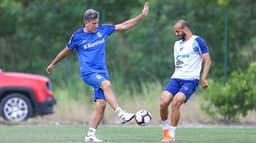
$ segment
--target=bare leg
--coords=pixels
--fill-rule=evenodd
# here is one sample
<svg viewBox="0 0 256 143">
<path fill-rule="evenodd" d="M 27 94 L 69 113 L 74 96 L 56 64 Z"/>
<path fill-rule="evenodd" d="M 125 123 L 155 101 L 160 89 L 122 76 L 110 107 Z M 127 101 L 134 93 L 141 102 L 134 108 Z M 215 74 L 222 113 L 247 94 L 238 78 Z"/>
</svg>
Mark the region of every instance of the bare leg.
<svg viewBox="0 0 256 143">
<path fill-rule="evenodd" d="M 104 92 L 105 98 L 106 96 L 106 101 L 109 103 L 113 110 L 114 110 L 118 107 L 119 107 L 117 100 L 112 90 L 112 86 L 110 81 L 108 80 L 106 80 L 101 83 L 101 88 Z"/>
<path fill-rule="evenodd" d="M 91 127 L 95 129 L 97 129 L 97 128 L 99 125 L 103 117 L 106 105 L 106 102 L 102 99 L 97 99 L 96 102 L 96 108 L 92 116 Z"/>
<path fill-rule="evenodd" d="M 186 99 L 186 97 L 183 93 L 179 92 L 175 95 L 175 96 L 172 103 L 172 107 L 171 122 L 171 126 L 176 127 L 178 124 L 180 117 L 180 108 L 182 104 L 183 104 Z"/>
<path fill-rule="evenodd" d="M 169 127 L 170 127 L 169 123 L 167 119 L 168 119 L 168 107 L 171 102 L 173 98 L 173 96 L 170 92 L 166 91 L 164 91 L 161 96 L 160 101 L 160 116 L 162 121 L 161 125 L 162 123 L 163 139 L 162 138 L 161 142 L 169 142 L 173 139 L 169 136 Z"/>
<path fill-rule="evenodd" d="M 122 110 L 119 106 L 115 96 L 112 90 L 111 82 L 108 80 L 106 80 L 101 83 L 101 88 L 104 92 L 105 97 L 107 102 L 109 103 L 112 108 L 117 114 L 121 123 L 123 124 L 133 119 L 135 115 L 133 114 L 135 113 L 129 113 Z"/>
<path fill-rule="evenodd" d="M 94 141 L 97 142 L 101 142 L 103 141 L 97 138 L 96 137 L 96 130 L 100 123 L 103 117 L 106 105 L 106 104 L 105 100 L 101 99 L 97 99 L 96 102 L 96 108 L 92 116 L 91 121 L 91 126 L 88 131 L 86 136 L 85 137 L 85 141 L 88 142 Z"/>
<path fill-rule="evenodd" d="M 166 91 L 164 91 L 161 96 L 160 101 L 160 116 L 162 121 L 163 121 L 167 120 L 168 116 L 168 107 L 170 103 L 171 102 L 173 97 L 170 92 Z"/>
</svg>

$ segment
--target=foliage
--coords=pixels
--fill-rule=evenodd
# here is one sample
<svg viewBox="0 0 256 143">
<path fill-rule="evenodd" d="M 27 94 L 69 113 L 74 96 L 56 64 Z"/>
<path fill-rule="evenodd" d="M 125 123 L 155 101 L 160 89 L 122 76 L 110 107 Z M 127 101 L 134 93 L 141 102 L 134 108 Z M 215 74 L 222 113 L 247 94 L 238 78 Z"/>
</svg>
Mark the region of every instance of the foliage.
<svg viewBox="0 0 256 143">
<path fill-rule="evenodd" d="M 250 36 L 253 40 L 253 34 L 255 22 L 255 12 L 253 8 L 254 2 L 249 0 L 241 1 L 236 0 L 231 2 L 227 0 L 221 0 L 208 2 L 203 0 L 187 2 L 186 0 L 176 1 L 163 0 L 161 1 L 150 1 L 150 14 L 139 25 L 129 31 L 116 34 L 113 34 L 113 38 L 109 38 L 108 51 L 108 66 L 122 75 L 128 76 L 130 80 L 143 80 L 160 78 L 161 79 L 165 78 L 172 72 L 171 63 L 173 62 L 172 53 L 172 47 L 173 43 L 176 39 L 171 27 L 177 19 L 183 18 L 188 20 L 191 24 L 194 32 L 205 38 L 209 46 L 214 63 L 217 67 L 222 67 L 222 58 L 217 57 L 223 54 L 222 46 L 223 30 L 223 12 L 224 8 L 228 10 L 230 14 L 229 18 L 230 22 L 230 47 L 236 49 L 242 45 L 250 45 Z M 101 23 L 110 23 L 114 24 L 119 23 L 140 13 L 144 2 L 143 0 L 134 2 L 113 0 L 109 1 L 76 1 L 76 3 L 66 0 L 60 0 L 57 4 L 54 0 L 40 1 L 35 0 L 9 1 L 5 0 L 0 2 L 1 17 L 1 43 L 1 48 L 7 47 L 6 52 L 1 53 L 1 57 L 5 57 L 0 63 L 3 68 L 7 70 L 14 70 L 41 73 L 50 60 L 64 47 L 66 42 L 73 31 L 82 26 L 82 15 L 85 9 L 91 7 L 101 11 Z M 236 50 L 234 52 L 230 50 L 230 59 L 237 55 L 240 56 Z M 221 71 L 214 71 L 216 73 L 221 75 Z M 245 20 L 237 22 L 241 17 Z M 242 34 L 246 34 L 248 36 L 243 38 Z M 242 26 L 247 24 L 247 29 Z M 70 59 L 76 61 L 75 57 Z M 238 63 L 244 65 L 243 61 Z M 240 33 L 241 29 L 243 29 L 243 33 Z M 22 60 L 26 56 L 26 61 Z M 235 9 L 229 7 L 237 7 Z M 78 67 L 70 65 L 74 68 Z"/>
<path fill-rule="evenodd" d="M 255 33 L 256 29 L 256 0 L 181 0 L 149 0 L 150 4 L 150 10 L 148 16 L 143 19 L 140 23 L 133 28 L 125 32 L 115 33 L 108 39 L 107 49 L 107 63 L 114 90 L 119 95 L 134 95 L 138 96 L 149 95 L 148 101 L 158 90 L 149 94 L 144 86 L 149 86 L 150 89 L 154 89 L 150 83 L 155 83 L 166 84 L 173 71 L 173 45 L 176 39 L 173 29 L 173 25 L 177 19 L 185 19 L 190 23 L 193 33 L 204 38 L 208 45 L 212 61 L 212 66 L 210 76 L 213 80 L 210 82 L 209 95 L 205 96 L 205 104 L 204 109 L 212 115 L 220 114 L 233 121 L 237 115 L 241 114 L 245 116 L 249 110 L 254 110 L 255 103 L 253 84 L 255 84 L 254 70 L 254 64 L 248 69 L 249 64 L 256 60 L 256 37 Z M 72 32 L 83 26 L 82 19 L 83 12 L 88 8 L 93 8 L 101 12 L 100 23 L 115 24 L 120 23 L 139 14 L 146 0 L 129 1 L 121 0 L 78 0 L 74 1 L 66 0 L 45 0 L 41 1 L 37 0 L 0 0 L 0 68 L 7 71 L 14 71 L 35 73 L 46 75 L 45 69 L 51 60 L 55 57 L 58 52 L 64 48 Z M 91 97 L 92 91 L 88 86 L 85 86 L 79 76 L 79 64 L 77 61 L 76 53 L 72 52 L 68 57 L 57 65 L 55 71 L 49 76 L 53 83 L 53 88 L 67 89 L 66 98 L 78 100 L 83 98 L 83 92 L 87 96 Z M 228 13 L 228 37 L 226 42 L 228 43 L 228 76 L 229 80 L 227 84 L 223 86 L 223 72 L 224 66 L 223 62 L 224 52 L 223 48 L 224 40 L 224 13 Z M 57 98 L 65 93 L 59 92 Z M 143 94 L 133 94 L 139 91 Z"/>
<path fill-rule="evenodd" d="M 224 29 L 224 12 L 228 12 L 229 28 L 228 27 L 229 55 L 228 59 L 229 65 L 229 73 L 235 70 L 242 71 L 247 67 L 249 63 L 255 60 L 256 48 L 255 26 L 256 22 L 255 13 L 256 2 L 251 0 L 217 0 L 213 1 L 201 0 L 194 0 L 190 1 L 184 0 L 175 1 L 165 0 L 158 1 L 154 0 L 150 0 L 150 11 L 148 15 L 143 21 L 133 28 L 125 32 L 115 33 L 109 38 L 107 46 L 107 62 L 111 79 L 120 79 L 119 84 L 127 86 L 132 82 L 132 89 L 135 82 L 135 87 L 140 89 L 141 82 L 160 81 L 165 84 L 173 71 L 173 44 L 177 39 L 173 31 L 173 25 L 177 19 L 186 19 L 191 25 L 193 33 L 204 38 L 207 42 L 213 63 L 210 76 L 215 79 L 221 80 L 223 73 L 223 58 L 224 53 L 223 49 Z M 64 48 L 72 32 L 82 26 L 82 16 L 85 9 L 90 8 L 97 9 L 101 14 L 101 23 L 117 24 L 122 22 L 137 15 L 141 12 L 145 0 L 131 1 L 110 0 L 106 1 L 98 0 L 79 0 L 75 1 L 65 0 L 60 0 L 57 2 L 53 0 L 2 0 L 0 3 L 0 67 L 7 71 L 13 71 L 28 72 L 46 75 L 45 69 L 51 60 L 55 57 L 58 52 Z M 79 75 L 79 65 L 74 51 L 68 57 L 56 66 L 55 73 L 49 75 L 55 85 L 60 86 L 69 82 L 69 78 L 73 79 L 74 74 Z"/>
<path fill-rule="evenodd" d="M 252 110 L 256 110 L 256 105 L 255 107 L 256 99 L 256 88 L 255 90 L 256 76 L 255 72 L 256 70 L 256 62 L 255 62 L 251 64 L 250 64 L 249 68 L 246 71 L 242 72 L 238 72 L 236 71 L 232 72 L 229 81 L 224 85 L 217 81 L 211 81 L 210 83 L 208 95 L 204 96 L 206 102 L 204 102 L 203 107 L 204 110 L 210 115 L 215 116 L 219 113 L 222 117 L 226 117 L 227 120 L 236 120 L 238 116 L 238 115 L 242 115 L 244 117 L 247 115 L 248 111 Z"/>
</svg>

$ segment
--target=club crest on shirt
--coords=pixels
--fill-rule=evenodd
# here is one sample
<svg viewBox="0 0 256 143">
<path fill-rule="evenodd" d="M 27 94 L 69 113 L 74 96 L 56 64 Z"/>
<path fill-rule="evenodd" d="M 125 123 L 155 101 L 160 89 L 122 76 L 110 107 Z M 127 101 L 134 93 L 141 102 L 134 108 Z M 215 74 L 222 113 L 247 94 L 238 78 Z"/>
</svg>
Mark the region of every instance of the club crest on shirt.
<svg viewBox="0 0 256 143">
<path fill-rule="evenodd" d="M 99 31 L 97 34 L 98 37 L 102 37 L 102 35 Z"/>
</svg>

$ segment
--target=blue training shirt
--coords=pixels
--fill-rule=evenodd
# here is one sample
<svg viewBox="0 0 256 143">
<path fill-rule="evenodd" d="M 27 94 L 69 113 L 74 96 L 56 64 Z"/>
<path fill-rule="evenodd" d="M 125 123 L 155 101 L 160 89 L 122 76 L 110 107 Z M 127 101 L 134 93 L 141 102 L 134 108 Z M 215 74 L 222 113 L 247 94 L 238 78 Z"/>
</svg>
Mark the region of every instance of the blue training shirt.
<svg viewBox="0 0 256 143">
<path fill-rule="evenodd" d="M 83 77 L 83 75 L 87 75 L 93 73 L 105 73 L 107 74 L 108 72 L 105 59 L 106 59 L 105 49 L 108 36 L 110 36 L 115 30 L 115 26 L 111 25 L 100 25 L 95 33 L 90 33 L 84 32 L 83 28 L 81 28 L 74 32 L 71 37 L 67 45 L 67 47 L 71 50 L 76 49 L 76 50 L 80 64 L 80 73 Z"/>
</svg>

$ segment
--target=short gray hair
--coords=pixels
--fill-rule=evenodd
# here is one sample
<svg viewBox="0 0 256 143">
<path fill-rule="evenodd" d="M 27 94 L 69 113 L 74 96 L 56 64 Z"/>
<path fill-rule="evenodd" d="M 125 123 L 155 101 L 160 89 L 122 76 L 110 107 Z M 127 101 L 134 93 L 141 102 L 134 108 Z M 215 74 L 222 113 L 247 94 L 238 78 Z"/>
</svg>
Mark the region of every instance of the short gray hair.
<svg viewBox="0 0 256 143">
<path fill-rule="evenodd" d="M 85 20 L 89 22 L 89 21 L 94 20 L 99 18 L 99 12 L 93 9 L 89 9 L 85 11 L 84 14 L 83 18 L 84 22 Z"/>
</svg>

